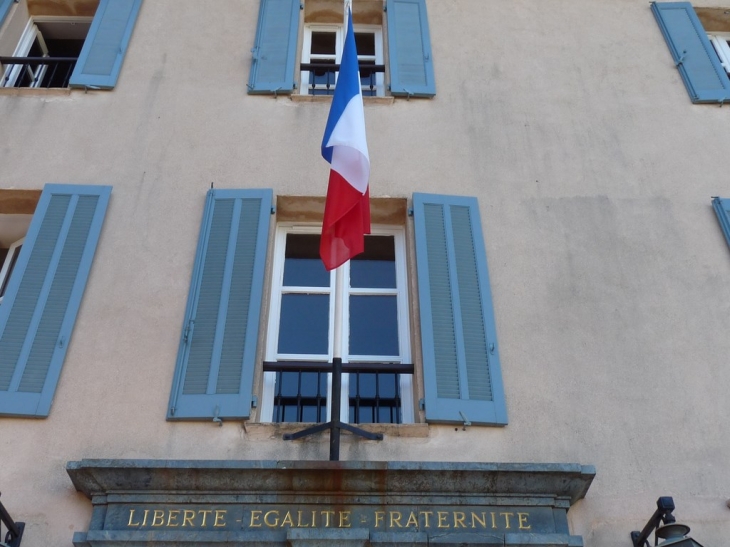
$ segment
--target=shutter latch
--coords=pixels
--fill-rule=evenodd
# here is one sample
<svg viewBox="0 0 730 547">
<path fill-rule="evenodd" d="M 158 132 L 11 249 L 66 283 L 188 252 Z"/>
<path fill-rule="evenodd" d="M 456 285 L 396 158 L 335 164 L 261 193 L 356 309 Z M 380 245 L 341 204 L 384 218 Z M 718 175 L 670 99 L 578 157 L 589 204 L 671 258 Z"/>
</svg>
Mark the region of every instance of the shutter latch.
<svg viewBox="0 0 730 547">
<path fill-rule="evenodd" d="M 462 411 L 459 411 L 459 413 L 463 421 L 463 430 L 466 431 L 466 427 L 472 425 L 471 423 Z"/>
<path fill-rule="evenodd" d="M 222 427 L 223 421 L 219 416 L 220 412 L 220 408 L 217 404 L 215 411 L 214 416 L 212 421 Z"/>
</svg>

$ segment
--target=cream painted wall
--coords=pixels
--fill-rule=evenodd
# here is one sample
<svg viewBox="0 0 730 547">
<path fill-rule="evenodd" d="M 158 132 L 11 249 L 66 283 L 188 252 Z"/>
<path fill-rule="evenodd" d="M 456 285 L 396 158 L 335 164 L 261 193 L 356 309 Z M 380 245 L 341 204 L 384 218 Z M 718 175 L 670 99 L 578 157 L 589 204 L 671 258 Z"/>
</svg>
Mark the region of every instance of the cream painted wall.
<svg viewBox="0 0 730 547">
<path fill-rule="evenodd" d="M 712 210 L 709 197 L 730 194 L 725 156 L 730 147 L 730 108 L 691 104 L 646 0 L 428 0 L 437 98 L 365 105 L 372 168 L 372 196 L 409 196 L 416 191 L 479 196 L 490 270 L 509 419 L 506 428 L 432 426 L 374 443 L 345 438 L 342 459 L 527 462 L 573 462 L 596 465 L 597 476 L 586 498 L 570 510 L 572 529 L 590 547 L 629 545 L 629 531 L 643 527 L 661 494 L 675 497 L 677 519 L 692 526 L 694 538 L 707 547 L 723 545 L 730 534 L 729 434 L 730 254 Z M 15 519 L 27 522 L 23 546 L 68 547 L 74 532 L 88 529 L 91 503 L 74 490 L 64 468 L 67 461 L 85 458 L 327 459 L 327 437 L 289 444 L 278 440 L 274 426 L 165 422 L 165 415 L 206 190 L 213 181 L 218 188 L 266 187 L 281 195 L 324 195 L 328 169 L 318 152 L 329 105 L 245 94 L 258 11 L 256 0 L 147 0 L 143 5 L 117 87 L 111 92 L 30 93 L 0 92 L 0 188 L 40 189 L 47 182 L 114 185 L 110 206 L 50 416 L 43 420 L 0 418 L 2 500 Z M 715 0 L 713 6 L 730 7 L 730 0 Z"/>
</svg>

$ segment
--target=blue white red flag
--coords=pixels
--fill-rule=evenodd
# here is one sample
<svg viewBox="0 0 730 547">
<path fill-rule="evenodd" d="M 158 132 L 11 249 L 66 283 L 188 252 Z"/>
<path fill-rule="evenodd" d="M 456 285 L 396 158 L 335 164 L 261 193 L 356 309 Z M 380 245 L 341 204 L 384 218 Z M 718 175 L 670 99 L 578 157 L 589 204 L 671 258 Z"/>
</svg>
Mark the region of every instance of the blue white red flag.
<svg viewBox="0 0 730 547">
<path fill-rule="evenodd" d="M 336 86 L 322 144 L 322 155 L 331 165 L 320 245 L 320 255 L 325 266 L 328 271 L 336 268 L 351 258 L 364 251 L 364 235 L 370 233 L 369 180 L 370 164 L 366 138 L 363 103 L 356 47 L 352 21 L 352 13 L 348 9 L 348 27 Z"/>
</svg>

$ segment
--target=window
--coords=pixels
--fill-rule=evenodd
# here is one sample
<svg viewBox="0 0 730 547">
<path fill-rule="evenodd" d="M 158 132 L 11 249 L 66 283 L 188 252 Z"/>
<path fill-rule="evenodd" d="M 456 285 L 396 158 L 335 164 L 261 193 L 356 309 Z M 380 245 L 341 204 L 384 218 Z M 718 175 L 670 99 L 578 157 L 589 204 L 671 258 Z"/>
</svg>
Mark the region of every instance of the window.
<svg viewBox="0 0 730 547">
<path fill-rule="evenodd" d="M 6 13 L 7 17 L 27 17 L 27 25 L 12 56 L 4 58 L 1 87 L 35 87 L 39 88 L 78 87 L 109 89 L 115 86 L 142 0 L 98 0 L 93 16 L 56 17 L 43 14 L 30 13 L 24 0 L 12 14 L 9 7 Z M 41 4 L 32 9 L 43 9 Z M 0 20 L 2 15 L 2 4 L 0 4 Z"/>
<path fill-rule="evenodd" d="M 260 0 L 259 20 L 253 52 L 253 60 L 248 87 L 249 93 L 292 93 L 298 86 L 300 94 L 331 94 L 336 81 L 336 70 L 330 69 L 329 65 L 337 65 L 341 53 L 344 12 L 342 0 L 323 0 L 305 3 L 303 12 L 304 30 L 300 38 L 300 0 Z M 353 0 L 353 17 L 364 95 L 381 96 L 388 92 L 394 96 L 432 97 L 436 94 L 425 0 Z M 383 34 L 387 31 L 388 49 L 386 63 Z M 299 70 L 295 70 L 298 50 L 302 52 Z"/>
<path fill-rule="evenodd" d="M 305 226 L 282 223 L 277 227 L 275 245 L 266 352 L 266 361 L 330 363 L 333 355 L 335 271 L 326 272 L 319 256 L 319 226 Z M 361 362 L 391 364 L 411 363 L 404 234 L 402 227 L 381 228 L 366 238 L 365 252 L 344 265 L 346 291 L 340 297 L 348 327 L 342 330 L 343 363 Z M 356 423 L 400 423 L 413 421 L 412 375 L 390 372 L 385 365 L 382 372 L 343 374 L 342 392 L 350 394 L 342 404 L 341 415 Z M 329 409 L 327 394 L 328 373 L 308 372 L 305 367 L 296 371 L 265 372 L 261 421 L 288 422 L 326 422 Z"/>
<path fill-rule="evenodd" d="M 261 393 L 260 421 L 322 420 L 327 411 L 327 379 L 324 374 L 308 372 L 301 363 L 325 362 L 331 358 L 332 320 L 332 275 L 324 272 L 317 257 L 318 230 L 309 211 L 317 210 L 321 221 L 322 198 L 278 198 L 270 281 L 265 279 L 273 196 L 271 190 L 210 190 L 207 195 L 171 393 L 167 419 L 249 419 Z M 415 364 L 415 377 L 423 377 L 423 390 L 403 374 L 397 379 L 387 369 L 381 378 L 352 373 L 342 405 L 347 405 L 351 421 L 410 421 L 416 398 L 422 399 L 427 422 L 503 425 L 507 422 L 490 288 L 478 206 L 476 198 L 413 194 L 413 228 L 416 262 L 406 265 L 406 200 L 371 200 L 374 226 L 386 225 L 369 239 L 367 252 L 348 266 L 349 290 L 342 303 L 349 308 L 349 339 L 344 348 L 348 360 L 403 364 L 410 359 L 409 324 L 419 327 L 422 361 Z M 298 362 L 291 374 L 262 373 L 264 359 Z M 265 287 L 271 287 L 267 330 L 259 334 Z M 419 322 L 409 315 L 407 297 L 418 289 Z M 377 324 L 369 320 L 376 314 Z"/>
<path fill-rule="evenodd" d="M 307 25 L 304 30 L 300 83 L 300 93 L 307 95 L 333 95 L 336 84 L 337 70 L 342 56 L 344 27 L 335 25 Z M 374 26 L 355 25 L 355 38 L 359 62 L 363 96 L 384 96 L 383 73 L 382 28 Z"/>
<path fill-rule="evenodd" d="M 0 308 L 0 415 L 35 417 L 44 417 L 48 415 L 93 258 L 111 191 L 111 187 L 95 186 L 50 185 L 45 186 L 37 203 L 20 251 L 9 250 L 4 262 L 8 265 L 8 257 L 15 257 L 12 272 L 5 270 L 5 290 Z M 16 191 L 0 191 L 0 207 L 26 198 L 11 195 Z M 5 193 L 11 193 L 10 199 L 5 199 Z"/>
<path fill-rule="evenodd" d="M 726 73 L 730 73 L 730 33 L 716 33 L 707 35 L 719 59 L 722 66 Z"/>
<path fill-rule="evenodd" d="M 730 99 L 730 80 L 726 71 L 728 46 L 727 41 L 720 38 L 716 33 L 708 37 L 707 32 L 713 33 L 717 30 L 709 26 L 705 27 L 690 3 L 686 2 L 657 2 L 650 5 L 693 103 L 722 103 Z M 714 11 L 705 7 L 702 12 Z M 725 30 L 730 31 L 730 20 Z"/>
<path fill-rule="evenodd" d="M 0 304 L 2 302 L 7 286 L 16 264 L 21 249 L 24 242 L 24 238 L 20 238 L 22 239 L 12 242 L 7 249 L 0 249 L 0 259 L 2 263 L 0 267 Z"/>
</svg>

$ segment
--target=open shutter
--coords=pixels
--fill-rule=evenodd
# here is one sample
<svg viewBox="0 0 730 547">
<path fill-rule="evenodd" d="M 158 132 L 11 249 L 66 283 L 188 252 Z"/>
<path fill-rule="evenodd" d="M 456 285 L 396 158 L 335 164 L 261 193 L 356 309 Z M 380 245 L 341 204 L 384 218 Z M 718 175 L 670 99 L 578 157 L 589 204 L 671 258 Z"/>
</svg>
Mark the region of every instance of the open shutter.
<svg viewBox="0 0 730 547">
<path fill-rule="evenodd" d="M 463 423 L 468 421 L 474 424 L 505 425 L 507 421 L 485 249 L 476 198 L 422 194 L 416 193 L 413 197 L 424 378 L 426 419 L 430 422 Z"/>
<path fill-rule="evenodd" d="M 259 18 L 255 43 L 252 49 L 253 58 L 248 87 L 248 93 L 291 93 L 294 87 L 295 64 L 298 39 L 300 0 L 260 0 Z"/>
<path fill-rule="evenodd" d="M 272 198 L 272 190 L 210 190 L 207 197 L 191 284 L 167 419 L 247 419 L 250 415 L 255 364 Z"/>
<path fill-rule="evenodd" d="M 387 12 L 390 76 L 390 90 L 392 95 L 399 96 L 432 97 L 435 95 L 435 82 L 428 23 L 425 0 L 387 0 L 386 8 Z"/>
<path fill-rule="evenodd" d="M 116 84 L 136 20 L 143 0 L 100 0 L 97 10 L 77 63 L 70 80 L 70 87 L 86 87 L 104 89 L 112 89 Z"/>
<path fill-rule="evenodd" d="M 674 2 L 670 3 L 653 3 L 651 7 L 693 103 L 720 102 L 730 99 L 730 81 L 717 56 L 691 4 L 687 2 Z"/>
<path fill-rule="evenodd" d="M 108 186 L 49 185 L 43 190 L 0 308 L 0 415 L 43 417 L 48 415 L 100 233 L 111 190 Z"/>
<path fill-rule="evenodd" d="M 0 0 L 0 27 L 1 27 L 13 4 L 15 0 Z"/>
<path fill-rule="evenodd" d="M 713 207 L 719 221 L 727 243 L 730 247 L 730 199 L 715 197 L 712 200 Z"/>
</svg>

